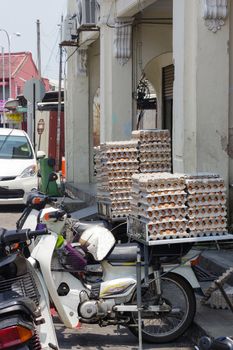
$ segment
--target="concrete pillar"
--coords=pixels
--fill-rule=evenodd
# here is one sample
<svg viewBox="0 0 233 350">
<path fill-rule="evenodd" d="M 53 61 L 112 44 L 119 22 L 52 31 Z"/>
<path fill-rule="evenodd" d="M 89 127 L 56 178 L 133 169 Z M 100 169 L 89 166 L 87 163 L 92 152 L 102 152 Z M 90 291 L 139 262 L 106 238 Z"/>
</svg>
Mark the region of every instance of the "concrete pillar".
<svg viewBox="0 0 233 350">
<path fill-rule="evenodd" d="M 67 100 L 66 115 L 68 116 L 66 119 L 66 151 L 67 173 L 67 181 L 82 183 L 89 183 L 89 118 L 88 75 L 79 75 L 77 69 L 77 51 L 74 54 L 70 59 L 68 67 L 68 73 Z M 69 51 L 70 56 L 72 53 L 73 49 Z"/>
<path fill-rule="evenodd" d="M 229 162 L 229 183 L 233 185 L 233 63 L 232 65 L 233 59 L 233 6 L 231 6 L 230 9 L 229 19 L 230 25 L 230 38 L 229 43 L 230 65 L 230 72 L 229 93 L 229 144 L 228 148 Z M 229 216 L 230 214 L 230 222 L 233 223 L 233 187 L 230 187 L 229 196 L 229 201 L 230 207 L 228 213 Z"/>
<path fill-rule="evenodd" d="M 122 140 L 126 140 L 131 137 L 132 125 L 132 57 L 124 64 L 120 64 L 119 60 L 114 57 L 113 47 L 114 37 L 114 28 L 112 28 L 114 23 L 111 19 L 112 11 L 112 3 L 107 0 L 102 0 L 101 5 L 101 15 L 102 23 L 100 29 L 100 99 L 101 103 L 100 130 L 100 142 Z"/>
<path fill-rule="evenodd" d="M 173 0 L 173 48 L 175 69 L 173 123 L 173 165 L 174 171 L 183 172 L 208 172 L 220 174 L 228 182 L 228 156 L 227 152 L 228 136 L 228 114 L 229 62 L 228 46 L 229 34 L 229 21 L 225 19 L 225 24 L 215 33 L 208 29 L 203 18 L 203 10 L 204 0 L 193 1 L 179 0 Z"/>
</svg>

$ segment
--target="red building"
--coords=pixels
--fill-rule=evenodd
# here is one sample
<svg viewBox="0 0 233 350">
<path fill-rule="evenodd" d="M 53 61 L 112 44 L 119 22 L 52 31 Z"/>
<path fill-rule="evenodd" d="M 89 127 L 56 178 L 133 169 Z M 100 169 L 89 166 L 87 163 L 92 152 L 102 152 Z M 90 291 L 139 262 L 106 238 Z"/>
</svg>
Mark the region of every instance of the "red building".
<svg viewBox="0 0 233 350">
<path fill-rule="evenodd" d="M 10 56 L 11 83 L 11 91 L 9 94 L 9 54 L 4 52 L 4 55 L 0 55 L 0 84 L 2 88 L 0 91 L 0 97 L 4 96 L 3 95 L 3 85 L 4 85 L 3 79 L 5 75 L 5 98 L 6 100 L 10 97 L 14 99 L 19 95 L 23 94 L 23 88 L 26 81 L 35 78 L 39 78 L 39 74 L 36 66 L 33 60 L 31 52 L 18 52 L 16 53 L 11 53 Z M 46 92 L 49 90 L 49 83 L 48 79 L 42 79 L 45 85 Z"/>
<path fill-rule="evenodd" d="M 23 94 L 23 91 L 25 82 L 33 78 L 39 78 L 39 73 L 37 68 L 33 60 L 31 52 L 18 52 L 16 53 L 11 53 L 10 55 L 7 53 L 0 55 L 0 108 L 1 120 L 3 115 L 5 102 L 10 98 L 14 100 L 18 96 Z M 45 86 L 45 90 L 48 91 L 49 89 L 49 79 L 42 79 Z M 19 113 L 15 115 L 15 122 L 23 121 L 23 114 L 21 117 Z M 14 116 L 12 115 L 11 123 L 14 123 Z M 11 73 L 11 77 L 9 77 L 9 73 Z"/>
</svg>

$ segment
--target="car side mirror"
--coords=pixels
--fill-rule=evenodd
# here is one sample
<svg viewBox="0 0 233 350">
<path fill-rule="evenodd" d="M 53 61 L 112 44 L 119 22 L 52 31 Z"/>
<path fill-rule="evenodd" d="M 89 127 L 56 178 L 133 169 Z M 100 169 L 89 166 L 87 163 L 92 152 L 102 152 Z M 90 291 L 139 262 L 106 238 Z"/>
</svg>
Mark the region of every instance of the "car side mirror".
<svg viewBox="0 0 233 350">
<path fill-rule="evenodd" d="M 44 151 L 37 151 L 36 156 L 36 157 L 38 160 L 41 159 L 45 158 L 46 155 Z"/>
</svg>

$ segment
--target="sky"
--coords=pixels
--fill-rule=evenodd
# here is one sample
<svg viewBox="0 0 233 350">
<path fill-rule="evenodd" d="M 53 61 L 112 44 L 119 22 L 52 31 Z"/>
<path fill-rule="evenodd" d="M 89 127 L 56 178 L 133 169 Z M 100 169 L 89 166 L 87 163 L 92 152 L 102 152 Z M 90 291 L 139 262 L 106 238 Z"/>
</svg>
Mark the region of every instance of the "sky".
<svg viewBox="0 0 233 350">
<path fill-rule="evenodd" d="M 40 37 L 41 59 L 41 71 L 42 77 L 52 79 L 58 80 L 59 74 L 59 50 L 60 32 L 59 25 L 61 22 L 61 17 L 66 15 L 67 0 L 0 0 L 0 28 L 6 30 L 10 37 L 10 46 L 11 52 L 17 52 L 28 51 L 32 53 L 35 64 L 38 65 L 37 48 L 37 28 L 36 21 L 40 20 Z M 8 47 L 7 34 L 0 30 L 0 46 L 4 46 L 4 52 L 8 52 Z M 14 33 L 21 33 L 20 37 L 15 35 Z"/>
</svg>

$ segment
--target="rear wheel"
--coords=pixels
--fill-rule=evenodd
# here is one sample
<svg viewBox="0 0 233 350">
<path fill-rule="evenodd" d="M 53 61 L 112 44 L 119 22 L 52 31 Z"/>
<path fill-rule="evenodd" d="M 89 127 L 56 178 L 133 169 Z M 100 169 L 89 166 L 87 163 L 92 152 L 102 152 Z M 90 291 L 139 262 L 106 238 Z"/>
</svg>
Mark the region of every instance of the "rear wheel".
<svg viewBox="0 0 233 350">
<path fill-rule="evenodd" d="M 171 310 L 168 312 L 142 312 L 142 338 L 145 342 L 156 343 L 166 343 L 174 340 L 183 334 L 191 324 L 195 315 L 196 307 L 196 299 L 191 285 L 181 276 L 173 273 L 168 273 L 161 278 L 162 296 L 159 303 L 164 303 L 170 306 Z M 158 305 L 158 298 L 156 295 L 155 281 L 151 280 L 148 287 L 142 295 L 142 305 Z M 134 326 L 129 326 L 129 328 L 134 335 L 138 336 L 138 330 L 137 326 L 138 322 L 138 313 L 132 313 L 131 318 L 131 324 L 134 323 Z M 131 303 L 136 303 L 136 292 L 135 294 Z"/>
</svg>

